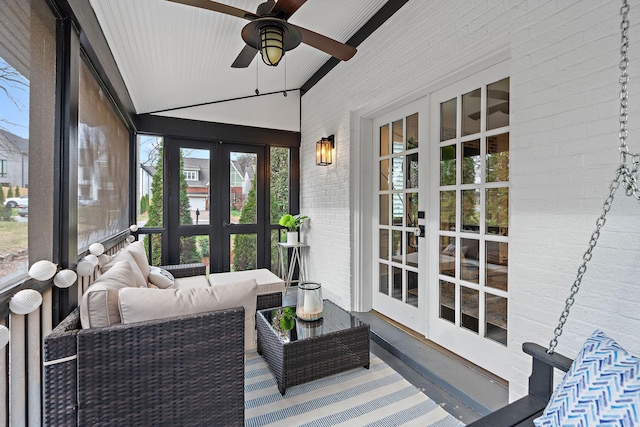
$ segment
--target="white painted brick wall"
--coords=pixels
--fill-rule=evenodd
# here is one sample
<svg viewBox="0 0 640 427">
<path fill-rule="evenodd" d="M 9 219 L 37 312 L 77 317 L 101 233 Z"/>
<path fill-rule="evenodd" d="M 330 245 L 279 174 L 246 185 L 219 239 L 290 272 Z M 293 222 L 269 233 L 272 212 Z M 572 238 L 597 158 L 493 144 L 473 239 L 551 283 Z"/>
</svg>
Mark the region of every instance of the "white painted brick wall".
<svg viewBox="0 0 640 427">
<path fill-rule="evenodd" d="M 509 339 L 512 364 L 509 380 L 512 400 L 525 394 L 531 359 L 519 351 L 524 340 L 548 344 L 585 250 L 619 158 L 617 152 L 619 0 L 543 1 L 458 0 L 449 2 L 412 0 L 361 46 L 352 61 L 340 65 L 302 97 L 301 212 L 312 217 L 302 237 L 310 246 L 310 278 L 322 282 L 325 295 L 347 309 L 351 306 L 354 266 L 351 259 L 353 240 L 350 200 L 358 196 L 350 191 L 355 140 L 351 142 L 350 111 L 373 111 L 421 90 L 443 76 L 443 72 L 460 61 L 473 60 L 476 51 L 490 44 L 510 43 L 511 85 L 511 205 Z M 626 349 L 640 355 L 640 208 L 640 204 L 619 192 L 557 350 L 573 358 L 587 336 L 597 327 L 613 335 Z M 640 87 L 635 79 L 640 61 L 640 10 L 631 10 L 630 150 L 640 153 Z M 336 134 L 337 162 L 329 167 L 315 166 L 315 142 L 328 134 Z"/>
</svg>

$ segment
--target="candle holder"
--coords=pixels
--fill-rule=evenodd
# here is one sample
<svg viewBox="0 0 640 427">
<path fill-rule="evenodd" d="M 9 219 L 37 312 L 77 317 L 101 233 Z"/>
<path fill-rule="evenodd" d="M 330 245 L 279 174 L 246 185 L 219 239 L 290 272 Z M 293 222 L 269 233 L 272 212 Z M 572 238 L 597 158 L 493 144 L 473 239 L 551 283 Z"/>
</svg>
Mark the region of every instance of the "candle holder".
<svg viewBox="0 0 640 427">
<path fill-rule="evenodd" d="M 303 282 L 298 285 L 297 298 L 296 314 L 298 318 L 307 321 L 313 321 L 322 318 L 323 304 L 321 287 L 320 283 L 308 282 Z"/>
</svg>

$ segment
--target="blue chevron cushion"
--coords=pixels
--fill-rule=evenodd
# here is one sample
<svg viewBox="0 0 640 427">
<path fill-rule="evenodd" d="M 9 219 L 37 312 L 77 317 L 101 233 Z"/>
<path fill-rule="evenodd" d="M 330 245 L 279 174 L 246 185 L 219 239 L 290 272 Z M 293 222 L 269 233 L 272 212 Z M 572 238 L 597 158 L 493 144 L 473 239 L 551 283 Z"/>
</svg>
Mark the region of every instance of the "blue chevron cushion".
<svg viewBox="0 0 640 427">
<path fill-rule="evenodd" d="M 640 358 L 631 355 L 602 331 L 596 330 L 586 342 L 567 373 L 554 392 L 541 417 L 534 420 L 536 427 L 548 426 L 576 427 L 599 426 L 618 426 L 623 427 L 640 426 Z"/>
</svg>

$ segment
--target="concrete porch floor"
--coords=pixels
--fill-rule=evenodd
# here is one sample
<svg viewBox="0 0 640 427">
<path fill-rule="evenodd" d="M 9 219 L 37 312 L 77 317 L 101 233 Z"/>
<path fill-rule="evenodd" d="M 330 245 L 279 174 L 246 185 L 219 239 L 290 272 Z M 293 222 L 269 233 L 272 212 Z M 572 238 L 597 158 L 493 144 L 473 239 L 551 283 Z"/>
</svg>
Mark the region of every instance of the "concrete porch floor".
<svg viewBox="0 0 640 427">
<path fill-rule="evenodd" d="M 506 405 L 508 401 L 508 387 L 504 382 L 470 363 L 439 348 L 435 345 L 402 329 L 375 312 L 360 313 L 355 311 L 353 314 L 371 326 L 371 351 L 455 417 L 467 424 Z M 288 289 L 283 300 L 283 305 L 295 305 L 296 301 L 297 288 L 294 286 Z"/>
</svg>

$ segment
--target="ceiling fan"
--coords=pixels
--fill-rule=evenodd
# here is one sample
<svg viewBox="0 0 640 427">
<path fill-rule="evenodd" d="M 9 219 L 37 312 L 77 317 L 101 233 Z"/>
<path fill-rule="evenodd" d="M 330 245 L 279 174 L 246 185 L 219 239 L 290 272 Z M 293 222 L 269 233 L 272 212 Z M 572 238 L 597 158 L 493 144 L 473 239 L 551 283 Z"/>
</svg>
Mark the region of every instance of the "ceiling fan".
<svg viewBox="0 0 640 427">
<path fill-rule="evenodd" d="M 167 0 L 169 1 L 222 13 L 251 21 L 242 30 L 241 35 L 247 45 L 242 50 L 231 66 L 237 68 L 247 68 L 259 50 L 263 60 L 267 65 L 276 66 L 286 51 L 291 50 L 298 46 L 301 42 L 327 53 L 341 60 L 346 61 L 353 57 L 357 50 L 353 47 L 307 29 L 286 22 L 307 0 L 268 0 L 258 6 L 256 13 L 249 12 L 235 7 L 209 0 Z"/>
</svg>

